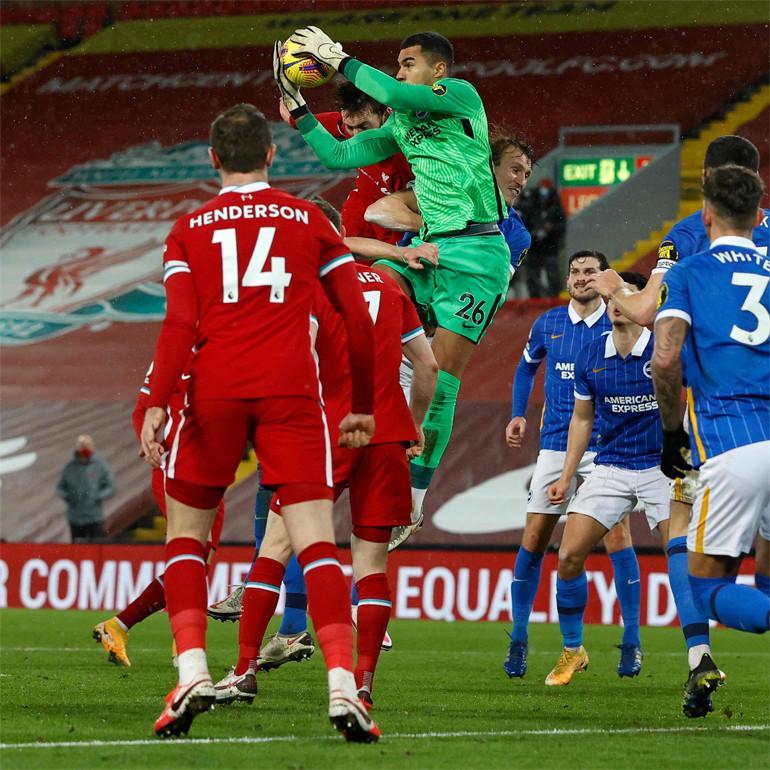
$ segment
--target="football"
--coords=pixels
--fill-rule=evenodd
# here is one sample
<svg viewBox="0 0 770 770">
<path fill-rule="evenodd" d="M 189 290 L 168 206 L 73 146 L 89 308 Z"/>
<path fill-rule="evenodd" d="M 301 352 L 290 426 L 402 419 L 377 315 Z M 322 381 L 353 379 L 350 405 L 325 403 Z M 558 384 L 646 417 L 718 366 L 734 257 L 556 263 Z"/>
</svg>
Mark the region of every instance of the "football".
<svg viewBox="0 0 770 770">
<path fill-rule="evenodd" d="M 295 85 L 301 88 L 315 88 L 328 82 L 334 75 L 334 69 L 309 57 L 295 56 L 294 52 L 301 46 L 290 41 L 286 41 L 281 48 L 281 60 L 284 72 L 290 81 Z"/>
</svg>

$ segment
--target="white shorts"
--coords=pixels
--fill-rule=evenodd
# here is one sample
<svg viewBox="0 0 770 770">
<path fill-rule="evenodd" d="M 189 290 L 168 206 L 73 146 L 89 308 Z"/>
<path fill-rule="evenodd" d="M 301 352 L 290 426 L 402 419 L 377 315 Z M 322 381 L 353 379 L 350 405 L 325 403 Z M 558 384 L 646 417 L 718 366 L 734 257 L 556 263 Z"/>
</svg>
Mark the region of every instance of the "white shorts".
<svg viewBox="0 0 770 770">
<path fill-rule="evenodd" d="M 594 471 L 582 486 L 578 489 L 569 506 L 569 512 L 583 514 L 595 519 L 609 530 L 617 524 L 639 504 L 644 510 L 651 532 L 662 522 L 669 519 L 669 504 L 670 486 L 669 479 L 656 467 L 640 470 L 633 470 L 604 465 L 597 465 Z"/>
<path fill-rule="evenodd" d="M 698 553 L 736 557 L 749 552 L 757 532 L 770 535 L 770 441 L 763 441 L 727 451 L 707 460 L 700 468 L 698 487 L 688 533 L 688 550 Z"/>
<path fill-rule="evenodd" d="M 594 468 L 595 452 L 586 452 L 580 462 L 577 472 L 577 479 L 573 479 L 569 489 L 566 503 L 559 505 L 553 505 L 549 500 L 547 492 L 549 486 L 554 483 L 560 478 L 567 452 L 543 449 L 539 452 L 534 473 L 530 485 L 528 496 L 527 513 L 539 513 L 557 515 L 563 515 L 568 509 L 569 501 L 577 486 L 577 480 L 583 481 L 590 475 Z"/>
</svg>

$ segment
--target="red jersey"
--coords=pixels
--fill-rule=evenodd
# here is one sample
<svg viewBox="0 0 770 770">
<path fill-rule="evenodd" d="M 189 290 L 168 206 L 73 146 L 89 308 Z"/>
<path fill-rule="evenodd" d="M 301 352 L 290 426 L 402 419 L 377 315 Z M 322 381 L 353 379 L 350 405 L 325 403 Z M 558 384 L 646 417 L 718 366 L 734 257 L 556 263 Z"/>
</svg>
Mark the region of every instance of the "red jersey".
<svg viewBox="0 0 770 770">
<path fill-rule="evenodd" d="M 411 414 L 399 382 L 399 371 L 402 355 L 402 345 L 425 332 L 411 302 L 392 278 L 376 267 L 359 265 L 357 272 L 374 326 L 375 358 L 376 362 L 374 412 L 376 428 L 371 444 L 406 442 L 416 439 L 416 431 Z M 316 344 L 325 409 L 330 426 L 336 426 L 351 409 L 351 376 L 345 328 L 340 317 L 323 294 L 319 292 L 315 305 L 314 319 L 319 323 Z"/>
<path fill-rule="evenodd" d="M 406 188 L 408 183 L 415 178 L 404 155 L 400 152 L 382 161 L 357 170 L 357 176 L 355 186 L 346 199 L 341 210 L 342 223 L 347 237 L 367 237 L 395 244 L 401 239 L 404 233 L 385 229 L 365 221 L 364 214 L 370 205 L 384 196 Z M 350 138 L 344 127 L 340 111 L 316 115 L 317 119 L 329 133 L 341 140 Z"/>
<path fill-rule="evenodd" d="M 273 188 L 263 181 L 223 189 L 219 195 L 192 213 L 178 219 L 167 238 L 164 259 L 164 282 L 167 293 L 167 312 L 155 355 L 154 385 L 147 405 L 165 407 L 183 367 L 180 346 L 188 341 L 198 349 L 192 364 L 191 398 L 236 400 L 286 396 L 318 397 L 318 376 L 309 345 L 308 320 L 320 276 L 331 287 L 338 268 L 353 260 L 338 234 L 316 205 Z"/>
<path fill-rule="evenodd" d="M 178 421 L 175 417 L 180 414 L 186 404 L 186 396 L 191 375 L 190 372 L 194 350 L 183 372 L 169 398 L 167 406 L 167 417 L 164 432 L 164 440 L 168 439 L 172 429 L 175 433 Z M 137 437 L 141 441 L 141 433 L 145 413 L 149 405 L 151 390 L 152 375 L 154 367 L 154 360 L 146 372 L 144 380 L 139 392 L 132 415 L 132 424 Z"/>
</svg>

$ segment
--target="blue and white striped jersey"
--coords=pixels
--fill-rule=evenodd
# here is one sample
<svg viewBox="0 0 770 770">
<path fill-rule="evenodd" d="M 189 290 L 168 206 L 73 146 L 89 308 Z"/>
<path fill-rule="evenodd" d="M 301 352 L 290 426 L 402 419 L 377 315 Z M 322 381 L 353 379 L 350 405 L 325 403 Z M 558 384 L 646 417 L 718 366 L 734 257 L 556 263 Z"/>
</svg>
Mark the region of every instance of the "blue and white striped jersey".
<svg viewBox="0 0 770 770">
<path fill-rule="evenodd" d="M 708 250 L 689 258 L 668 271 L 662 285 L 656 322 L 667 317 L 683 318 L 690 326 L 682 354 L 685 380 L 687 387 L 691 440 L 695 465 L 700 466 L 706 459 L 734 448 L 770 439 L 770 259 L 759 253 L 752 241 L 736 236 L 717 238 Z"/>
<path fill-rule="evenodd" d="M 653 272 L 663 272 L 681 259 L 708 250 L 710 246 L 709 240 L 702 217 L 702 212 L 699 210 L 673 225 L 671 229 L 660 244 L 658 253 L 659 265 Z M 764 209 L 762 222 L 753 229 L 752 240 L 758 251 L 766 256 L 768 252 L 768 244 L 770 240 L 770 231 L 769 224 L 770 210 Z"/>
<path fill-rule="evenodd" d="M 659 466 L 662 441 L 662 427 L 651 376 L 651 360 L 653 349 L 653 336 L 645 327 L 630 354 L 624 359 L 618 354 L 611 334 L 589 344 L 579 352 L 575 365 L 575 398 L 594 401 L 595 423 L 599 430 L 596 464 L 639 470 Z"/>
<path fill-rule="evenodd" d="M 536 372 L 541 362 L 545 359 L 546 365 L 544 392 L 545 398 L 540 437 L 540 448 L 559 451 L 566 451 L 568 430 L 574 402 L 574 378 L 575 360 L 580 350 L 588 343 L 608 333 L 612 328 L 603 301 L 596 311 L 582 320 L 572 305 L 554 307 L 538 317 L 533 325 L 514 379 L 512 416 L 525 416 L 527 404 Z M 594 449 L 594 437 L 589 448 Z"/>
</svg>

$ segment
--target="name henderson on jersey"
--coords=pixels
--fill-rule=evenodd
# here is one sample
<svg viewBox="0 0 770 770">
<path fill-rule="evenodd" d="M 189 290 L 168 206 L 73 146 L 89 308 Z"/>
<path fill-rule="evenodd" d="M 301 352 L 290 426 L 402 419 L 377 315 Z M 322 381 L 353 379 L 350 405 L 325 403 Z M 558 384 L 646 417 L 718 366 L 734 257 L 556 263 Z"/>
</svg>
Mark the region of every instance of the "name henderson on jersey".
<svg viewBox="0 0 770 770">
<path fill-rule="evenodd" d="M 189 218 L 189 225 L 191 229 L 216 223 L 222 221 L 230 221 L 243 219 L 280 218 L 305 224 L 309 224 L 309 218 L 308 211 L 285 205 L 272 204 L 258 204 L 230 205 L 215 209 Z"/>
</svg>

